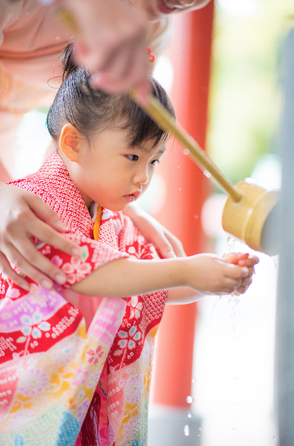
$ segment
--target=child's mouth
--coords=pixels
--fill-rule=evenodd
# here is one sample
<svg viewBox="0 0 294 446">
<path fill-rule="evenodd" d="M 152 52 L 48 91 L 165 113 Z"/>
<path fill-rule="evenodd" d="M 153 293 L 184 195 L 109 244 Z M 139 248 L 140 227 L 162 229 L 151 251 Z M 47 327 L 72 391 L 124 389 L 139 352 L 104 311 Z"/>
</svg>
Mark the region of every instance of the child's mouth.
<svg viewBox="0 0 294 446">
<path fill-rule="evenodd" d="M 141 193 L 142 192 L 138 191 L 132 194 L 128 194 L 123 196 L 127 201 L 132 202 L 136 200 L 137 200 Z"/>
</svg>

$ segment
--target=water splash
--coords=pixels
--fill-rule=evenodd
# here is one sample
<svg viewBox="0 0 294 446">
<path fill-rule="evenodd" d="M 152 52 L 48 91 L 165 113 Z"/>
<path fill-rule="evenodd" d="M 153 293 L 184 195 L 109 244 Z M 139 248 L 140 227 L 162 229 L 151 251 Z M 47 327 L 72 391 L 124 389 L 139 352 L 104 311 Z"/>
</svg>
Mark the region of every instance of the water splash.
<svg viewBox="0 0 294 446">
<path fill-rule="evenodd" d="M 233 252 L 235 248 L 235 243 L 236 245 L 237 240 L 236 238 L 230 235 L 229 234 L 227 238 L 225 254 Z"/>
<path fill-rule="evenodd" d="M 277 256 L 270 256 L 273 261 L 274 265 L 274 269 L 278 269 L 278 267 Z"/>
<path fill-rule="evenodd" d="M 234 292 L 230 294 L 230 297 L 228 303 L 230 305 L 231 309 L 230 319 L 229 319 L 232 323 L 233 330 L 234 336 L 235 338 L 236 330 L 236 318 L 239 314 L 239 306 L 241 302 L 240 295 L 238 292 L 234 291 Z M 228 254 L 235 251 L 235 245 L 238 241 L 235 237 L 231 236 L 228 236 L 227 240 L 227 244 L 225 252 L 225 254 Z"/>
</svg>

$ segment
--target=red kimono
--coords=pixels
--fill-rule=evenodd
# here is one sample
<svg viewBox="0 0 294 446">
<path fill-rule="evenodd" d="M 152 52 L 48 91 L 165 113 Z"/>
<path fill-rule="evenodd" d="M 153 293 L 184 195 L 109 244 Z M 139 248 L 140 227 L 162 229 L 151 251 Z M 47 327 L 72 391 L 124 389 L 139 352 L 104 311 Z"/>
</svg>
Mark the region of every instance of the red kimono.
<svg viewBox="0 0 294 446">
<path fill-rule="evenodd" d="M 38 172 L 11 184 L 35 193 L 56 212 L 70 231 L 66 236 L 82 246 L 82 259 L 70 256 L 47 244 L 41 243 L 38 248 L 67 274 L 67 281 L 64 287 L 57 285 L 50 292 L 30 281 L 30 292 L 25 292 L 4 275 L 0 276 L 0 432 L 1 446 L 29 445 L 33 439 L 43 446 L 104 445 L 114 445 L 147 446 L 147 430 L 148 400 L 154 339 L 158 326 L 163 314 L 167 293 L 163 291 L 124 299 L 81 296 L 68 289 L 95 269 L 112 260 L 131 256 L 142 259 L 158 258 L 155 247 L 147 242 L 129 219 L 120 212 L 102 211 L 98 241 L 93 241 L 93 222 L 80 193 L 72 181 L 62 159 L 56 153 L 51 155 Z"/>
</svg>

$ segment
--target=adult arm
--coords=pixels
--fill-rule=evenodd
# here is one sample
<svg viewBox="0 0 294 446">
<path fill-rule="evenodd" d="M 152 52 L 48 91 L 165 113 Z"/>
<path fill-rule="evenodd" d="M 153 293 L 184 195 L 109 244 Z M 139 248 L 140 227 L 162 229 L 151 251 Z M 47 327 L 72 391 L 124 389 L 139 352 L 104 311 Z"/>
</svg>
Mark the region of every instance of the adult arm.
<svg viewBox="0 0 294 446">
<path fill-rule="evenodd" d="M 49 260 L 44 256 L 38 252 L 31 240 L 32 235 L 43 242 L 51 244 L 67 253 L 79 256 L 80 251 L 78 246 L 65 238 L 60 233 L 66 232 L 66 229 L 55 213 L 34 194 L 12 186 L 0 183 L 0 269 L 19 286 L 28 290 L 28 283 L 10 267 L 9 262 L 12 262 L 21 272 L 46 288 L 51 288 L 54 281 L 64 285 L 66 278 L 66 274 L 58 268 Z"/>
</svg>

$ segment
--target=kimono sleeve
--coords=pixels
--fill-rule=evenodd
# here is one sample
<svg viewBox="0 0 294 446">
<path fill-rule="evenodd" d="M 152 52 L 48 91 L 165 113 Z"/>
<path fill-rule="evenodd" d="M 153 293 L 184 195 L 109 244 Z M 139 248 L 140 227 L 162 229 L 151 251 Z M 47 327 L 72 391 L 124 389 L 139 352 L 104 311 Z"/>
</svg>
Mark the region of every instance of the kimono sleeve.
<svg viewBox="0 0 294 446">
<path fill-rule="evenodd" d="M 80 246 L 81 250 L 81 257 L 72 256 L 48 244 L 42 243 L 37 246 L 38 250 L 49 259 L 67 275 L 67 281 L 63 286 L 67 289 L 83 279 L 89 274 L 100 267 L 114 260 L 130 257 L 129 255 L 98 241 L 82 236 L 67 234 L 65 237 Z"/>
</svg>

